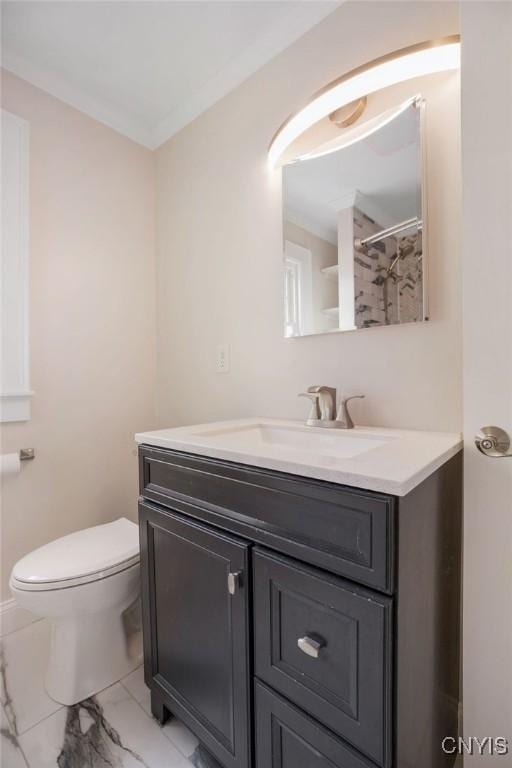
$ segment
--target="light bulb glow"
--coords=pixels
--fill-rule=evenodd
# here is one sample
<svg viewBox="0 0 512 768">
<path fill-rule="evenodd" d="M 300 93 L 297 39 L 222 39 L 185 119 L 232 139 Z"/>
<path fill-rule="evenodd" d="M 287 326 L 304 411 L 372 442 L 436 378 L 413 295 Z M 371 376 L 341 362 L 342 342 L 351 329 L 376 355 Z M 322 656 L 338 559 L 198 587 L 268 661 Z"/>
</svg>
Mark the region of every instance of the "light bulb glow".
<svg viewBox="0 0 512 768">
<path fill-rule="evenodd" d="M 371 127 L 367 130 L 348 140 L 335 145 L 330 148 L 323 151 L 311 152 L 297 157 L 295 162 L 301 162 L 305 160 L 314 159 L 330 154 L 349 147 L 369 137 L 373 134 L 380 130 L 390 123 L 418 100 L 419 96 L 415 96 L 408 99 L 394 110 L 390 110 L 382 119 L 372 123 Z"/>
<path fill-rule="evenodd" d="M 303 109 L 286 122 L 274 138 L 269 149 L 269 162 L 275 168 L 280 158 L 293 141 L 313 125 L 341 107 L 384 88 L 418 77 L 445 71 L 454 70 L 460 68 L 460 42 L 449 37 L 449 42 L 410 49 L 372 65 L 362 71 L 350 75 L 317 96 Z"/>
</svg>

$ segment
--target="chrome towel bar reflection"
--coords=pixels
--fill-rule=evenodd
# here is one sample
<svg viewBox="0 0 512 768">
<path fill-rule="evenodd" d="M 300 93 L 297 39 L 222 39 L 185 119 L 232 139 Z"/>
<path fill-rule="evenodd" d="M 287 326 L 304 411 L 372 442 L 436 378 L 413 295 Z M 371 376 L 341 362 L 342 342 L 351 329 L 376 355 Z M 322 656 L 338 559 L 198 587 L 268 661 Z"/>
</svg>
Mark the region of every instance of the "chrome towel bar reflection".
<svg viewBox="0 0 512 768">
<path fill-rule="evenodd" d="M 365 246 L 381 240 L 387 237 L 417 226 L 418 231 L 422 231 L 423 221 L 417 217 L 413 217 L 391 226 L 363 239 L 357 238 L 355 240 L 355 248 L 361 248 Z"/>
</svg>

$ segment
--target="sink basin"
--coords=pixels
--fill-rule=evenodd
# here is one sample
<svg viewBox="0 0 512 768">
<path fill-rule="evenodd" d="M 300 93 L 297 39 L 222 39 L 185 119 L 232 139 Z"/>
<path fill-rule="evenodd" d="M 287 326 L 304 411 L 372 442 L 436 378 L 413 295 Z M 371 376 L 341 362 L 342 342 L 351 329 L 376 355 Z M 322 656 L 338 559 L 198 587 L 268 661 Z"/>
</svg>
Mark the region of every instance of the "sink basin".
<svg viewBox="0 0 512 768">
<path fill-rule="evenodd" d="M 214 427 L 190 434 L 191 440 L 205 444 L 214 444 L 220 448 L 244 451 L 266 451 L 272 447 L 286 449 L 286 453 L 311 454 L 347 459 L 355 457 L 386 444 L 393 437 L 387 437 L 362 435 L 352 430 L 348 431 L 336 429 L 313 428 L 300 425 L 281 426 L 262 423 L 239 426 Z"/>
</svg>

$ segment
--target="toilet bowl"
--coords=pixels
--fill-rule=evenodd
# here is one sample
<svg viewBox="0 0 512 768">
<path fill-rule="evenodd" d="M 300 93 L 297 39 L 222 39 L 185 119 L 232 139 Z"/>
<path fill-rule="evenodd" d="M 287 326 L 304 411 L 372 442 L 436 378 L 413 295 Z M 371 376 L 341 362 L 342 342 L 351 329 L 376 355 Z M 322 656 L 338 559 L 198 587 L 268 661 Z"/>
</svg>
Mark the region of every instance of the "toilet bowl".
<svg viewBox="0 0 512 768">
<path fill-rule="evenodd" d="M 58 539 L 32 552 L 18 561 L 11 573 L 10 586 L 17 603 L 34 614 L 49 619 L 51 626 L 51 644 L 45 683 L 48 694 L 57 702 L 67 705 L 73 705 L 109 686 L 134 669 L 139 660 L 131 655 L 123 618 L 123 612 L 137 600 L 140 590 L 138 526 L 121 517 L 114 522 L 89 528 Z"/>
</svg>

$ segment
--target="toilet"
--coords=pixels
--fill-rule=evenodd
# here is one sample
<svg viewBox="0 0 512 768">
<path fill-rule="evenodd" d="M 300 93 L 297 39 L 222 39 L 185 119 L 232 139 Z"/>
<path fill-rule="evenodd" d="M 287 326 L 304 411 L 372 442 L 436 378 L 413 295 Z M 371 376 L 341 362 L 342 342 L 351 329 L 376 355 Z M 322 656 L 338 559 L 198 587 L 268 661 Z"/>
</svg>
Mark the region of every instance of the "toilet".
<svg viewBox="0 0 512 768">
<path fill-rule="evenodd" d="M 51 625 L 51 645 L 45 681 L 47 692 L 56 701 L 65 705 L 73 705 L 93 695 L 117 681 L 136 667 L 140 660 L 131 656 L 123 614 L 127 608 L 135 603 L 140 594 L 138 526 L 124 517 L 113 522 L 85 529 L 63 537 L 35 550 L 17 562 L 11 573 L 10 586 L 17 604 L 38 616 L 48 619 Z"/>
</svg>

